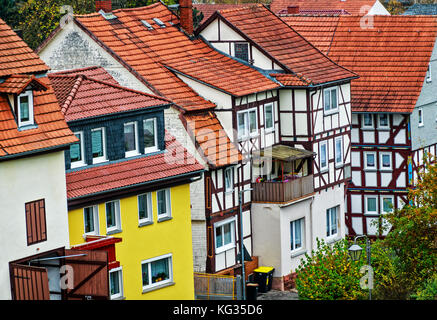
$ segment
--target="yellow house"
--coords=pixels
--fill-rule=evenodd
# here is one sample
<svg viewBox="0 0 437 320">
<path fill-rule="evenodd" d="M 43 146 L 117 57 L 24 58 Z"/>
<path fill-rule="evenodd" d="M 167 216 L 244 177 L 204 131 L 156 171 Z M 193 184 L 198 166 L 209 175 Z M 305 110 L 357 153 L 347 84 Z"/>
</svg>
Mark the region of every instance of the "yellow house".
<svg viewBox="0 0 437 320">
<path fill-rule="evenodd" d="M 84 69 L 54 73 L 49 76 L 61 105 L 67 123 L 78 139 L 65 153 L 69 232 L 71 246 L 76 249 L 107 250 L 108 255 L 110 299 L 152 299 L 179 300 L 194 299 L 193 256 L 191 229 L 190 184 L 193 180 L 200 179 L 204 169 L 164 128 L 164 109 L 170 107 L 171 103 L 163 98 L 122 87 L 102 68 L 92 67 Z"/>
</svg>

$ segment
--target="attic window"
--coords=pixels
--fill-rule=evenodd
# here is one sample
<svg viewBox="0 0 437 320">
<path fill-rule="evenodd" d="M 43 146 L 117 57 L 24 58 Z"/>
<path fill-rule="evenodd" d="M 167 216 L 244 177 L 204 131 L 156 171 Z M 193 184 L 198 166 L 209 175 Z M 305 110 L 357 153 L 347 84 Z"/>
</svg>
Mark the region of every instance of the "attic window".
<svg viewBox="0 0 437 320">
<path fill-rule="evenodd" d="M 18 127 L 28 126 L 30 125 L 34 125 L 34 120 L 33 99 L 33 95 L 32 90 L 28 90 L 18 96 L 17 101 L 17 109 Z"/>
<path fill-rule="evenodd" d="M 109 12 L 107 13 L 102 10 L 99 11 L 99 12 L 106 20 L 110 20 L 117 19 L 117 15 L 116 17 L 112 12 Z"/>
<path fill-rule="evenodd" d="M 153 30 L 153 28 L 151 24 L 144 20 L 141 20 L 141 23 L 145 26 L 146 26 L 148 30 Z"/>
<path fill-rule="evenodd" d="M 154 19 L 152 20 L 162 28 L 165 28 L 166 27 L 164 23 L 164 21 L 163 23 L 160 19 L 156 18 L 152 18 Z"/>
<path fill-rule="evenodd" d="M 432 76 L 431 69 L 431 65 L 430 63 L 427 70 L 426 81 L 428 83 L 432 82 Z"/>
</svg>

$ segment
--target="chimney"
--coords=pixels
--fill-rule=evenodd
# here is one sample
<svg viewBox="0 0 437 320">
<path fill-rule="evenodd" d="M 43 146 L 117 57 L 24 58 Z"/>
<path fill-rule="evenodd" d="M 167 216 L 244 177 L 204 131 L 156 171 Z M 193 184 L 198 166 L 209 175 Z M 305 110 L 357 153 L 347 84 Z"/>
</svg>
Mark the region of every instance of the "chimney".
<svg viewBox="0 0 437 320">
<path fill-rule="evenodd" d="M 112 10 L 112 4 L 111 0 L 96 0 L 95 3 L 96 12 L 98 12 L 101 10 L 103 10 L 105 13 L 113 11 Z"/>
<path fill-rule="evenodd" d="M 180 10 L 180 25 L 181 27 L 187 34 L 192 35 L 194 31 L 193 23 L 192 0 L 179 0 Z"/>
<path fill-rule="evenodd" d="M 287 13 L 290 14 L 299 14 L 300 11 L 299 6 L 288 6 L 287 9 Z"/>
</svg>

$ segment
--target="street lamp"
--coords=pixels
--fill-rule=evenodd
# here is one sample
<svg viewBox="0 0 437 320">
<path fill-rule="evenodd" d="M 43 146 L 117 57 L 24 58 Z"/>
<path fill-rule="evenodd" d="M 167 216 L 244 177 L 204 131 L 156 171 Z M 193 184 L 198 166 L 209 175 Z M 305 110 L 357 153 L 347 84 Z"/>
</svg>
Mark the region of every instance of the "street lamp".
<svg viewBox="0 0 437 320">
<path fill-rule="evenodd" d="M 239 190 L 239 203 L 240 223 L 240 258 L 242 266 L 242 300 L 246 300 L 246 294 L 245 289 L 246 291 L 245 284 L 246 284 L 245 277 L 244 253 L 243 234 L 243 227 L 242 200 L 242 196 L 243 192 L 253 190 L 252 188 L 248 188 L 250 189 Z"/>
<path fill-rule="evenodd" d="M 354 244 L 348 248 L 349 253 L 351 257 L 352 261 L 357 261 L 360 259 L 363 248 L 356 243 L 357 239 L 362 238 L 366 238 L 366 244 L 367 262 L 367 266 L 363 266 L 360 270 L 360 272 L 364 272 L 362 270 L 366 267 L 368 271 L 369 275 L 367 279 L 368 283 L 367 284 L 369 291 L 369 300 L 371 300 L 371 294 L 373 286 L 373 270 L 371 266 L 371 251 L 370 242 L 369 238 L 365 235 L 361 235 L 354 238 Z M 361 284 L 363 288 L 363 279 L 364 278 L 360 279 L 360 284 Z"/>
</svg>

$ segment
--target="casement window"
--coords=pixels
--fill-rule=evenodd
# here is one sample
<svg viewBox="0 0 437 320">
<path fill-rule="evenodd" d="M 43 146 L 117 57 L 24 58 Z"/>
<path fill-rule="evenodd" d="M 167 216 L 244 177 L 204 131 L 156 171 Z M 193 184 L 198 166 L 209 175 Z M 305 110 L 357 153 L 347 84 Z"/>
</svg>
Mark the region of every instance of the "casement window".
<svg viewBox="0 0 437 320">
<path fill-rule="evenodd" d="M 110 270 L 109 273 L 110 298 L 111 300 L 123 298 L 123 282 L 122 267 L 118 267 Z"/>
<path fill-rule="evenodd" d="M 232 192 L 234 187 L 234 176 L 233 171 L 234 171 L 233 167 L 229 167 L 224 170 L 225 186 L 225 192 Z"/>
<path fill-rule="evenodd" d="M 20 127 L 30 125 L 34 125 L 34 117 L 33 98 L 33 94 L 31 90 L 27 91 L 26 91 L 18 96 L 17 100 L 18 114 L 18 127 Z"/>
<path fill-rule="evenodd" d="M 335 165 L 337 166 L 341 166 L 343 163 L 343 144 L 342 137 L 339 137 L 335 138 Z"/>
<path fill-rule="evenodd" d="M 239 139 L 243 139 L 248 138 L 251 136 L 253 136 L 257 135 L 258 131 L 257 114 L 256 109 L 251 109 L 249 110 L 241 111 L 237 113 L 238 137 Z"/>
<path fill-rule="evenodd" d="M 324 109 L 325 113 L 329 113 L 334 112 L 338 110 L 338 96 L 337 87 L 332 87 L 334 88 L 328 88 L 324 89 Z"/>
<path fill-rule="evenodd" d="M 418 110 L 418 126 L 420 127 L 424 126 L 423 110 L 424 109 L 420 108 Z"/>
<path fill-rule="evenodd" d="M 367 129 L 375 128 L 374 127 L 373 118 L 373 114 L 365 113 L 364 115 L 363 113 L 362 128 Z"/>
<path fill-rule="evenodd" d="M 146 194 L 142 194 L 138 195 L 138 215 L 139 223 L 140 225 L 144 224 L 148 224 L 152 222 L 153 221 L 152 200 L 151 193 L 144 193 Z"/>
<path fill-rule="evenodd" d="M 107 202 L 105 203 L 106 215 L 106 226 L 107 234 L 121 232 L 121 224 L 120 207 L 120 203 L 119 199 L 114 201 Z"/>
<path fill-rule="evenodd" d="M 130 122 L 124 124 L 124 135 L 125 153 L 125 157 L 127 157 L 139 155 L 138 148 L 137 124 L 137 122 Z"/>
<path fill-rule="evenodd" d="M 143 121 L 144 132 L 143 133 L 143 139 L 144 143 L 145 153 L 148 153 L 158 151 L 158 143 L 157 124 L 157 120 L 158 119 L 154 118 L 152 119 L 148 119 Z"/>
<path fill-rule="evenodd" d="M 431 64 L 429 64 L 427 71 L 426 78 L 426 82 L 428 83 L 432 82 L 432 73 Z"/>
<path fill-rule="evenodd" d="M 215 237 L 215 243 L 216 253 L 218 253 L 231 249 L 235 247 L 235 218 L 232 218 L 219 222 L 214 225 Z"/>
<path fill-rule="evenodd" d="M 321 141 L 319 147 L 319 155 L 320 167 L 320 171 L 324 171 L 328 169 L 328 148 L 327 141 Z"/>
<path fill-rule="evenodd" d="M 172 254 L 167 254 L 165 255 L 146 260 L 141 262 L 142 284 L 143 290 L 147 290 L 154 287 L 160 286 L 164 284 L 171 283 L 173 282 L 172 258 Z"/>
<path fill-rule="evenodd" d="M 264 105 L 265 123 L 265 130 L 268 131 L 273 131 L 274 129 L 274 108 L 273 103 L 268 104 Z"/>
<path fill-rule="evenodd" d="M 234 55 L 235 57 L 245 61 L 249 61 L 248 47 L 248 43 L 234 43 Z"/>
<path fill-rule="evenodd" d="M 70 145 L 70 151 L 69 149 L 70 154 L 71 168 L 74 168 L 86 165 L 85 161 L 84 150 L 84 144 L 83 133 L 82 131 L 80 132 L 76 132 L 74 133 L 79 140 L 79 141 L 74 143 Z"/>
<path fill-rule="evenodd" d="M 102 128 L 96 128 L 91 130 L 91 141 L 92 151 L 93 163 L 100 163 L 106 161 L 107 161 L 106 150 L 106 131 L 104 127 L 100 127 Z"/>
<path fill-rule="evenodd" d="M 87 234 L 94 235 L 98 235 L 99 233 L 99 227 L 98 210 L 98 206 L 91 206 L 89 207 L 85 207 L 83 212 L 84 218 L 84 233 Z"/>
<path fill-rule="evenodd" d="M 383 129 L 388 129 L 389 127 L 389 119 L 388 114 L 379 114 L 378 117 L 378 128 Z"/>
<path fill-rule="evenodd" d="M 389 152 L 381 152 L 380 155 L 380 170 L 392 170 L 392 154 Z"/>
<path fill-rule="evenodd" d="M 304 218 L 303 218 L 290 222 L 290 239 L 291 249 L 292 251 L 300 249 L 303 247 L 303 238 Z"/>
<path fill-rule="evenodd" d="M 25 203 L 26 230 L 27 232 L 27 246 L 37 243 L 42 242 L 47 240 L 46 216 L 45 207 L 45 200 L 43 199 L 33 201 L 31 202 Z"/>
<path fill-rule="evenodd" d="M 392 196 L 381 196 L 381 203 L 382 213 L 389 213 L 393 211 L 394 201 L 394 197 Z"/>
<path fill-rule="evenodd" d="M 374 152 L 365 152 L 364 155 L 365 169 L 370 170 L 376 170 L 377 166 L 376 165 L 376 153 Z"/>
<path fill-rule="evenodd" d="M 338 231 L 338 212 L 337 212 L 339 207 L 335 207 L 328 209 L 326 212 L 326 233 L 327 237 L 329 237 L 337 235 Z"/>
<path fill-rule="evenodd" d="M 163 190 L 159 190 L 156 192 L 157 196 L 157 202 L 158 218 L 158 222 L 160 219 L 172 217 L 171 216 L 171 206 L 170 189 L 161 189 Z"/>
<path fill-rule="evenodd" d="M 378 214 L 378 200 L 377 196 L 365 196 L 365 213 L 368 214 Z"/>
</svg>

